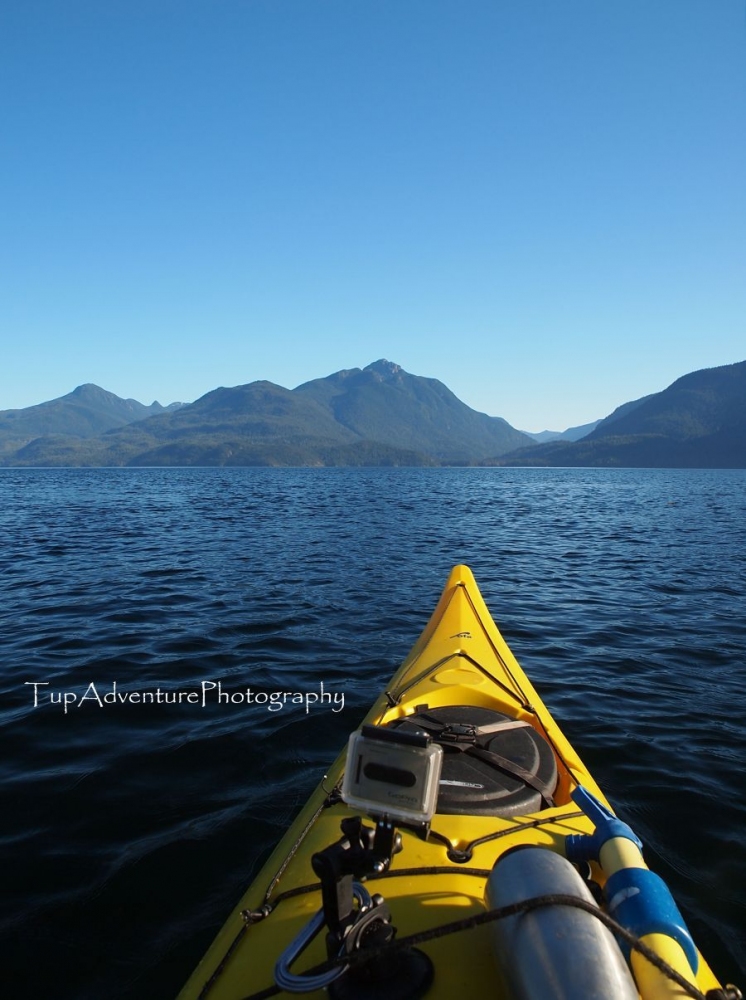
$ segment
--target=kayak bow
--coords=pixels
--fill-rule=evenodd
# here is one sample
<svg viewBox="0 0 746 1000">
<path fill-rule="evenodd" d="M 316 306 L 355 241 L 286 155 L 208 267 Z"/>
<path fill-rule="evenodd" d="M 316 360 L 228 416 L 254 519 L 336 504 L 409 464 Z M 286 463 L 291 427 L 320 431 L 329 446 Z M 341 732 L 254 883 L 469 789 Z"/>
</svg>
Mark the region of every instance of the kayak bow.
<svg viewBox="0 0 746 1000">
<path fill-rule="evenodd" d="M 456 566 L 422 635 L 364 719 L 367 737 L 386 754 L 418 754 L 416 767 L 439 767 L 436 813 L 419 824 L 374 813 L 369 835 L 340 796 L 347 754 L 341 754 L 237 906 L 180 995 L 178 1000 L 235 1000 L 272 995 L 282 989 L 322 997 L 398 1000 L 418 996 L 441 1000 L 459 995 L 511 998 L 547 997 L 664 1000 L 721 989 L 696 948 L 664 883 L 646 867 L 636 835 L 613 814 L 600 789 L 548 711 L 496 627 L 468 567 Z M 407 764 L 375 764 L 372 783 L 414 784 Z M 393 952 L 393 923 L 398 940 L 417 934 L 416 947 Z M 328 969 L 328 951 L 355 956 Z M 679 984 L 653 963 L 658 955 L 679 976 Z M 463 929 L 441 936 L 437 929 L 455 922 Z M 513 915 L 493 920 L 494 910 L 507 907 Z M 365 964 L 366 951 L 376 957 Z"/>
</svg>

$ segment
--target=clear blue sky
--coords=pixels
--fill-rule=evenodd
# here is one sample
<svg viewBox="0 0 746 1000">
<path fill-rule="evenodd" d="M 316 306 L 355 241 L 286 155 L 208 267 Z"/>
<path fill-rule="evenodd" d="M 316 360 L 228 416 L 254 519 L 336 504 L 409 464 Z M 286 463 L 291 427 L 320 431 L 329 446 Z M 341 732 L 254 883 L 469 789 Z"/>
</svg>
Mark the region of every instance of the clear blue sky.
<svg viewBox="0 0 746 1000">
<path fill-rule="evenodd" d="M 688 370 L 746 360 L 746 0 L 17 0 L 0 7 L 0 409 L 32 405 L 88 382 L 145 402 L 191 401 L 214 387 L 265 378 L 286 386 L 386 357 L 413 373 L 441 379 L 469 405 L 529 430 L 558 429 L 599 418 L 624 401 L 661 389 Z"/>
</svg>

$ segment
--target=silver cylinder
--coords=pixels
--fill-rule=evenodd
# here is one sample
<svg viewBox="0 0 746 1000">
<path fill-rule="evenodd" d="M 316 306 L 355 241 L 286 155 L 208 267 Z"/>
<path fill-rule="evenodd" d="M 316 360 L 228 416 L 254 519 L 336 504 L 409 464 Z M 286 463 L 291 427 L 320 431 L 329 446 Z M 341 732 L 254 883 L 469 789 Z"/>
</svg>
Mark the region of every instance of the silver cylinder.
<svg viewBox="0 0 746 1000">
<path fill-rule="evenodd" d="M 639 995 L 618 944 L 609 930 L 590 913 L 569 906 L 553 905 L 494 921 L 491 926 L 494 954 L 509 997 L 514 1000 L 638 1000 Z M 571 895 L 595 904 L 590 893 L 572 864 L 559 854 L 544 848 L 529 847 L 509 853 L 497 862 L 489 878 L 486 891 L 487 906 L 492 909 L 544 895 L 557 893 Z"/>
</svg>

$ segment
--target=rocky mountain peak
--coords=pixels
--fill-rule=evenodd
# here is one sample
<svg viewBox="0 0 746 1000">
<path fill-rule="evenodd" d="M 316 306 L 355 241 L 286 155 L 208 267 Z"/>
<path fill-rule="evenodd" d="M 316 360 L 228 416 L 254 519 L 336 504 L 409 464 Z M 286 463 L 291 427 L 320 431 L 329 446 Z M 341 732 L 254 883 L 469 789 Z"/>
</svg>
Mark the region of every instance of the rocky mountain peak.
<svg viewBox="0 0 746 1000">
<path fill-rule="evenodd" d="M 386 380 L 395 379 L 403 373 L 403 369 L 400 366 L 385 359 L 381 359 L 372 363 L 365 367 L 364 371 L 373 373 Z"/>
</svg>

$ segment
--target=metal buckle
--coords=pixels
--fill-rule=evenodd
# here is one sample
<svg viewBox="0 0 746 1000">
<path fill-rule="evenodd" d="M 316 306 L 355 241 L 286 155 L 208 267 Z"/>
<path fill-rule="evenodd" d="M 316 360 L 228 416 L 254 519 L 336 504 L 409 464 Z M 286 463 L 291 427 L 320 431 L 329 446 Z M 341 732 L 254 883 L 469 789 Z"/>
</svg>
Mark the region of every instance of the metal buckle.
<svg viewBox="0 0 746 1000">
<path fill-rule="evenodd" d="M 475 726 L 470 724 L 447 724 L 437 736 L 438 741 L 449 742 L 460 742 L 475 743 L 477 738 L 477 731 Z"/>
</svg>

